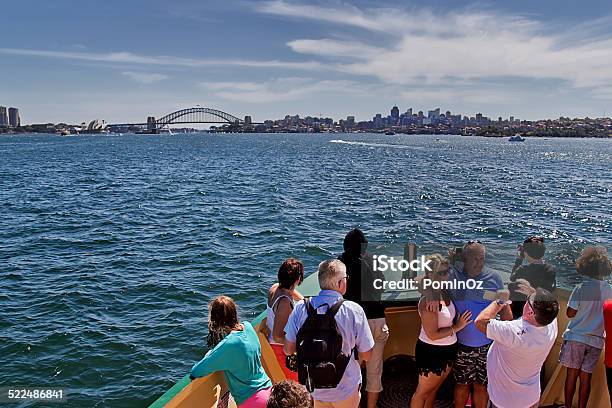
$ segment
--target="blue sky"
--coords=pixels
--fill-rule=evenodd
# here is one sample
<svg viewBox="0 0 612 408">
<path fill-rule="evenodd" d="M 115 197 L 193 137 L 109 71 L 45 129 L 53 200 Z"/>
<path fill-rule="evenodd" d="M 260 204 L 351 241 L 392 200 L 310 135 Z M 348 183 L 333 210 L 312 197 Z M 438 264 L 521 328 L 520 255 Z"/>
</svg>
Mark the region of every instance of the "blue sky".
<svg viewBox="0 0 612 408">
<path fill-rule="evenodd" d="M 338 118 L 354 114 L 358 120 L 370 119 L 376 112 L 387 113 L 394 103 L 403 111 L 410 107 L 421 111 L 437 107 L 457 113 L 514 116 L 526 119 L 612 115 L 612 2 L 608 0 L 544 0 L 482 1 L 438 0 L 401 2 L 385 1 L 164 1 L 71 1 L 3 1 L 0 16 L 0 78 L 0 105 L 20 107 L 24 123 L 64 121 L 74 123 L 100 118 L 109 122 L 144 121 L 147 115 L 161 116 L 177 109 L 198 104 L 224 110 L 237 116 L 252 115 L 256 121 L 290 114 L 331 116 Z"/>
</svg>

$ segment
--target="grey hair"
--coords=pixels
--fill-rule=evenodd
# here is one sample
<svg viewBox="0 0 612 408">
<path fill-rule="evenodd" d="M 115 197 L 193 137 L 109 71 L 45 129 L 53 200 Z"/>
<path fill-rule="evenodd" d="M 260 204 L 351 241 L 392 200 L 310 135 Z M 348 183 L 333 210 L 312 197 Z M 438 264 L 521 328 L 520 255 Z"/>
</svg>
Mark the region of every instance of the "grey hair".
<svg viewBox="0 0 612 408">
<path fill-rule="evenodd" d="M 322 290 L 337 290 L 339 286 L 339 281 L 346 276 L 346 268 L 345 264 L 341 261 L 337 259 L 331 259 L 323 261 L 319 264 L 318 271 L 318 277 L 319 285 Z"/>
</svg>

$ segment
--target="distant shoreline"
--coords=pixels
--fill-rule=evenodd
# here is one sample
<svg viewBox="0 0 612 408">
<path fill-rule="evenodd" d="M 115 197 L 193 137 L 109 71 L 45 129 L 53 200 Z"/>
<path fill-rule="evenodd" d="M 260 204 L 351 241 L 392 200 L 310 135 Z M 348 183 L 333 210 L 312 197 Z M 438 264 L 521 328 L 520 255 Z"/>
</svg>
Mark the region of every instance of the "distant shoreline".
<svg viewBox="0 0 612 408">
<path fill-rule="evenodd" d="M 151 136 L 169 136 L 181 134 L 199 133 L 216 134 L 257 134 L 261 135 L 268 134 L 283 134 L 302 135 L 309 136 L 318 134 L 339 135 L 373 135 L 390 136 L 407 135 L 432 136 L 475 137 L 498 139 L 508 139 L 511 135 L 490 135 L 468 134 L 467 135 L 454 133 L 429 133 L 407 132 L 395 132 L 394 135 L 387 135 L 383 132 L 292 132 L 288 131 L 266 132 L 241 132 L 219 131 L 210 132 L 202 130 L 190 132 L 182 132 L 177 130 L 172 134 L 165 133 L 151 134 L 140 134 L 132 132 L 120 133 L 111 132 L 107 133 L 82 133 L 66 135 L 62 135 L 58 133 L 44 132 L 6 132 L 0 133 L 0 136 L 28 136 L 43 135 L 63 137 L 76 136 L 126 136 L 130 135 Z M 530 135 L 521 135 L 527 139 L 612 139 L 612 135 L 608 136 L 590 135 L 560 135 L 554 136 L 546 134 L 534 134 Z"/>
</svg>

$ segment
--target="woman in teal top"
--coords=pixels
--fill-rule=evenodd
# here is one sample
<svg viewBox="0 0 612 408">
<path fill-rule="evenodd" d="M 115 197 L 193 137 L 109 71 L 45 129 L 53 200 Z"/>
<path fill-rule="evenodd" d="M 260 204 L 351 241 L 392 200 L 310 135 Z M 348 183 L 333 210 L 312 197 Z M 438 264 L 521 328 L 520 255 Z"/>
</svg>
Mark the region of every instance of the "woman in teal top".
<svg viewBox="0 0 612 408">
<path fill-rule="evenodd" d="M 201 361 L 194 365 L 191 371 L 191 378 L 203 377 L 216 371 L 223 371 L 231 394 L 240 408 L 264 408 L 268 399 L 272 385 L 261 364 L 261 350 L 258 337 L 252 325 L 248 322 L 240 323 L 237 316 L 237 309 L 233 300 L 226 296 L 219 296 L 212 301 L 209 306 L 209 331 L 207 342 L 210 350 Z"/>
</svg>

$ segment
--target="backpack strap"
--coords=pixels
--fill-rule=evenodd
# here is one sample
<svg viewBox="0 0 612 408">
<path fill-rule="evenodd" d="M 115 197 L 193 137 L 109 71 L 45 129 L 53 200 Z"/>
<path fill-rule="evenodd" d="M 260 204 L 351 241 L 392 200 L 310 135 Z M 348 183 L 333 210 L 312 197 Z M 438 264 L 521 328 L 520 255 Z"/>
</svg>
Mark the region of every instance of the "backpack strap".
<svg viewBox="0 0 612 408">
<path fill-rule="evenodd" d="M 345 300 L 341 298 L 325 312 L 329 316 L 334 317 L 342 305 L 344 301 Z"/>
<path fill-rule="evenodd" d="M 312 306 L 310 297 L 305 297 L 304 300 L 305 305 L 307 313 L 307 314 L 309 317 L 316 314 L 317 313 L 316 309 Z"/>
</svg>

